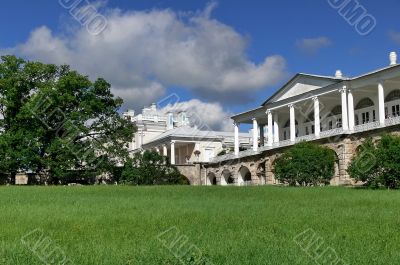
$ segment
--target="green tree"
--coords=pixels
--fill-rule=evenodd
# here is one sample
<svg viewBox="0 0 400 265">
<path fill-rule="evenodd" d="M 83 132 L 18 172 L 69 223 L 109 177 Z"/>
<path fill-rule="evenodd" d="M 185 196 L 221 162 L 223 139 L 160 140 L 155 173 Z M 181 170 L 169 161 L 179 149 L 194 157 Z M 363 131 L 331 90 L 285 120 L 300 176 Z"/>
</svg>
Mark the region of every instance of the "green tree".
<svg viewBox="0 0 400 265">
<path fill-rule="evenodd" d="M 398 188 L 400 184 L 400 137 L 386 134 L 381 137 L 381 138 L 375 145 L 371 139 L 366 139 L 360 147 L 358 148 L 357 153 L 350 163 L 348 170 L 351 177 L 357 180 L 365 182 L 366 185 L 375 188 L 383 186 L 389 188 Z"/>
<path fill-rule="evenodd" d="M 105 80 L 100 78 L 93 82 L 88 77 L 81 75 L 67 66 L 58 66 L 36 62 L 28 62 L 13 56 L 2 56 L 0 63 L 0 113 L 3 118 L 0 122 L 0 172 L 13 177 L 18 170 L 33 171 L 45 181 L 52 183 L 64 183 L 74 179 L 81 180 L 93 179 L 97 175 L 109 173 L 118 163 L 125 162 L 128 157 L 126 145 L 132 138 L 135 128 L 131 123 L 121 118 L 118 112 L 123 102 L 121 98 L 115 98 L 111 92 L 110 85 Z"/>
<path fill-rule="evenodd" d="M 171 165 L 167 157 L 161 155 L 156 152 L 146 151 L 142 153 L 136 153 L 125 165 L 121 175 L 121 180 L 126 183 L 137 185 L 160 185 L 183 184 L 189 184 L 187 180 L 178 170 L 175 166 Z"/>
<path fill-rule="evenodd" d="M 335 154 L 333 150 L 308 142 L 302 142 L 292 147 L 285 152 L 275 162 L 274 172 L 277 179 L 292 186 L 300 185 L 305 186 L 324 184 L 329 184 L 334 174 Z"/>
</svg>

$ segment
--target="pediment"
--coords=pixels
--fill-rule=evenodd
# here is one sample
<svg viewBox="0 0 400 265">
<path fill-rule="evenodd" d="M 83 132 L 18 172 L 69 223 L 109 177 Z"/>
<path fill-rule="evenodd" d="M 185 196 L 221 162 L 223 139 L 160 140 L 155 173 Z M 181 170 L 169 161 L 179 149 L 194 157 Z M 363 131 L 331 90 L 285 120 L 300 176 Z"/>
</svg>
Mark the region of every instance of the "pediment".
<svg viewBox="0 0 400 265">
<path fill-rule="evenodd" d="M 277 92 L 276 94 L 269 99 L 266 103 L 271 103 L 276 102 L 312 91 L 332 84 L 339 81 L 332 78 L 315 76 L 297 75 Z"/>
</svg>

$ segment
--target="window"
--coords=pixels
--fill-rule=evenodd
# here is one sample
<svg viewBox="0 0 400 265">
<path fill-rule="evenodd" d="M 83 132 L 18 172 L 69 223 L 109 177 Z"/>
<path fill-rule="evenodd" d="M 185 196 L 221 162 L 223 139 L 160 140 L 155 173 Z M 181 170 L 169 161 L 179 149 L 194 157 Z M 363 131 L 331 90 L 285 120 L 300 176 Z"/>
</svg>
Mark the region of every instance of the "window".
<svg viewBox="0 0 400 265">
<path fill-rule="evenodd" d="M 333 129 L 333 122 L 331 121 L 330 120 L 328 126 L 330 131 L 331 130 Z"/>
<path fill-rule="evenodd" d="M 388 119 L 389 117 L 389 112 L 388 107 L 385 107 L 385 118 Z"/>
<path fill-rule="evenodd" d="M 313 124 L 311 128 L 312 128 L 312 134 L 316 133 L 315 132 L 315 126 Z"/>
<path fill-rule="evenodd" d="M 359 119 L 358 114 L 355 114 L 355 125 L 359 125 Z"/>
<path fill-rule="evenodd" d="M 362 116 L 362 124 L 365 124 L 370 122 L 370 116 L 369 114 L 371 113 L 367 112 L 365 112 L 361 114 Z"/>
<path fill-rule="evenodd" d="M 307 125 L 305 128 L 305 131 L 306 135 L 309 135 L 309 129 Z"/>
<path fill-rule="evenodd" d="M 284 131 L 284 140 L 287 140 L 287 133 L 288 132 Z"/>
<path fill-rule="evenodd" d="M 377 121 L 376 120 L 376 112 L 374 109 L 372 112 L 373 118 L 373 122 Z"/>
<path fill-rule="evenodd" d="M 342 119 L 340 118 L 338 118 L 336 122 L 336 126 L 337 128 L 341 128 L 342 126 Z"/>
<path fill-rule="evenodd" d="M 400 116 L 400 105 L 396 105 L 392 106 L 392 116 L 395 117 Z"/>
</svg>

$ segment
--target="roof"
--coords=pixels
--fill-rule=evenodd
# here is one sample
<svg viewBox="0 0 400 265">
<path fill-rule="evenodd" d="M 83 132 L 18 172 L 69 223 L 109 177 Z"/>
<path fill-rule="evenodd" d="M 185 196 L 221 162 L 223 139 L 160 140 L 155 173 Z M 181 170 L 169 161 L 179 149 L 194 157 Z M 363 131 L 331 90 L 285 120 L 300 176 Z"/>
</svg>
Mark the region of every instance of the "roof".
<svg viewBox="0 0 400 265">
<path fill-rule="evenodd" d="M 285 84 L 264 102 L 263 102 L 261 106 L 235 115 L 231 117 L 233 119 L 240 116 L 244 115 L 248 113 L 255 112 L 265 109 L 265 105 L 269 103 L 271 103 L 272 98 L 273 99 L 289 85 L 295 80 L 299 77 L 303 76 L 318 79 L 322 79 L 335 81 L 335 82 L 329 85 L 319 88 L 320 89 L 324 89 L 330 87 L 334 85 L 338 85 L 343 82 L 356 80 L 386 71 L 387 70 L 393 69 L 399 67 L 400 67 L 400 64 L 395 64 L 397 65 L 392 65 L 377 69 L 355 77 L 350 78 L 348 77 L 338 78 L 331 76 L 316 75 L 303 73 L 299 73 L 295 75 Z M 295 96 L 296 97 L 302 96 L 300 95 L 302 94 Z"/>
<path fill-rule="evenodd" d="M 170 130 L 166 131 L 154 138 L 144 145 L 147 145 L 158 141 L 171 140 L 178 138 L 185 138 L 189 140 L 209 139 L 222 140 L 226 137 L 233 137 L 233 132 L 213 131 L 205 130 L 201 130 L 195 127 L 185 126 L 180 127 Z M 250 134 L 246 133 L 240 133 L 240 137 L 250 137 Z"/>
<path fill-rule="evenodd" d="M 296 79 L 302 76 L 307 77 L 318 79 L 322 79 L 335 81 L 339 82 L 345 80 L 345 78 L 338 78 L 330 76 L 316 75 L 303 73 L 299 73 L 294 76 L 286 83 L 271 96 L 264 102 L 261 105 L 263 106 L 270 102 L 271 100 L 281 92 Z"/>
</svg>

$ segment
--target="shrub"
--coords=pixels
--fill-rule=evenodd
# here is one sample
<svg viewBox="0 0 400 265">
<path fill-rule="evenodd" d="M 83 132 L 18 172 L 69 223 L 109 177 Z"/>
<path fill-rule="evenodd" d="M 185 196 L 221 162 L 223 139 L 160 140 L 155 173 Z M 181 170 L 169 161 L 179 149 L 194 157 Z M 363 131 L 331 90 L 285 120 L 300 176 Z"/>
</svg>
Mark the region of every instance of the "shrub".
<svg viewBox="0 0 400 265">
<path fill-rule="evenodd" d="M 289 149 L 275 161 L 275 166 L 274 171 L 276 179 L 284 183 L 294 186 L 298 185 L 307 186 L 324 184 L 328 185 L 334 174 L 335 154 L 333 150 L 311 143 L 306 142 L 302 142 Z"/>
<path fill-rule="evenodd" d="M 175 166 L 171 165 L 167 157 L 162 156 L 156 152 L 145 151 L 144 153 L 136 153 L 133 158 L 128 160 L 125 164 L 122 170 L 121 177 L 121 181 L 131 184 L 138 185 L 167 185 L 176 184 L 185 185 L 189 184 L 188 180 L 181 174 Z"/>
<path fill-rule="evenodd" d="M 358 149 L 356 156 L 352 160 L 349 166 L 348 171 L 351 177 L 359 181 L 363 181 L 368 186 L 376 188 L 383 186 L 389 188 L 398 188 L 400 184 L 400 137 L 389 135 L 383 135 L 379 141 L 375 144 L 373 143 L 372 139 L 366 139 Z"/>
</svg>

